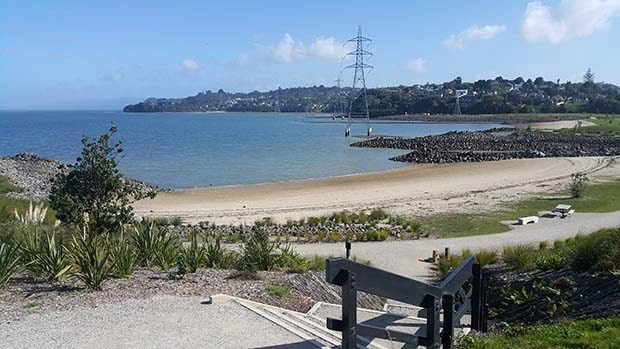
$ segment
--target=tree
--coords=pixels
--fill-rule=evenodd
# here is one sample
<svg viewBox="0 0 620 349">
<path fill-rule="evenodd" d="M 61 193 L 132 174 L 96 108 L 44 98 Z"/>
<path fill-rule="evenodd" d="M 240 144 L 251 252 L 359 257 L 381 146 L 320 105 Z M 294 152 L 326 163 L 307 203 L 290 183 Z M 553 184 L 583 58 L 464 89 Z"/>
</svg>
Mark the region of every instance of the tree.
<svg viewBox="0 0 620 349">
<path fill-rule="evenodd" d="M 69 172 L 59 174 L 53 183 L 50 195 L 50 205 L 56 212 L 56 216 L 65 224 L 72 224 L 80 226 L 88 225 L 91 232 L 99 233 L 120 228 L 122 224 L 130 223 L 133 219 L 133 208 L 129 205 L 134 201 L 148 197 L 155 198 L 156 192 L 152 191 L 147 194 L 141 193 L 136 186 L 129 183 L 118 168 L 118 159 L 124 151 L 121 140 L 115 144 L 110 144 L 110 139 L 117 131 L 117 127 L 113 125 L 109 130 L 94 141 L 90 140 L 87 136 L 83 136 L 81 141 L 83 148 L 80 156 Z"/>
<path fill-rule="evenodd" d="M 585 83 L 593 83 L 595 78 L 595 76 L 591 69 L 592 68 L 588 68 L 583 78 Z"/>
<path fill-rule="evenodd" d="M 536 86 L 540 86 L 544 84 L 544 79 L 541 77 L 537 77 L 534 82 L 534 83 Z"/>
</svg>

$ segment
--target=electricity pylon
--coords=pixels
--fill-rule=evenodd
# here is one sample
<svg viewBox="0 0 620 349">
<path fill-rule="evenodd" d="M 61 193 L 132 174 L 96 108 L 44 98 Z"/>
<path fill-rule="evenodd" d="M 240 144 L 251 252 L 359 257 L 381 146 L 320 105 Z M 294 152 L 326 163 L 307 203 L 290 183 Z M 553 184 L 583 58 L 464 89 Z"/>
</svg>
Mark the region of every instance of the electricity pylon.
<svg viewBox="0 0 620 349">
<path fill-rule="evenodd" d="M 367 71 L 374 68 L 370 65 L 366 64 L 364 61 L 364 56 L 372 56 L 372 53 L 364 50 L 364 43 L 372 41 L 372 40 L 363 36 L 361 26 L 359 26 L 357 36 L 347 41 L 347 43 L 355 43 L 356 47 L 354 51 L 348 53 L 347 55 L 355 56 L 355 63 L 346 67 L 345 69 L 355 69 L 349 106 L 347 125 L 345 131 L 345 137 L 348 137 L 351 133 L 351 118 L 355 116 L 353 108 L 354 101 L 361 96 L 363 99 L 362 107 L 365 109 L 357 115 L 365 116 L 368 126 L 368 130 L 367 135 L 370 136 L 372 132 L 372 128 L 370 126 L 367 92 L 365 76 Z"/>
</svg>

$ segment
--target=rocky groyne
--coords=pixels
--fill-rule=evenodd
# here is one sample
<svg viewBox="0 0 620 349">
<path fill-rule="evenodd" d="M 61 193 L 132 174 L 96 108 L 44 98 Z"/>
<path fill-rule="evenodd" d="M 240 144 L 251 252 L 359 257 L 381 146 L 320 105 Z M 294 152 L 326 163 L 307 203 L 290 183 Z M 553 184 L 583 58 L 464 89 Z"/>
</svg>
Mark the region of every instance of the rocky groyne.
<svg viewBox="0 0 620 349">
<path fill-rule="evenodd" d="M 384 148 L 410 150 L 409 153 L 391 158 L 394 161 L 418 163 L 447 163 L 493 161 L 513 159 L 555 157 L 609 156 L 620 155 L 620 137 L 590 136 L 583 135 L 573 136 L 546 134 L 520 133 L 516 132 L 504 135 L 486 132 L 450 132 L 441 135 L 421 137 L 410 139 L 406 138 L 380 137 L 351 144 L 355 147 Z"/>
<path fill-rule="evenodd" d="M 60 161 L 47 159 L 32 153 L 23 153 L 13 156 L 4 156 L 0 157 L 0 175 L 8 178 L 11 183 L 20 190 L 7 195 L 13 198 L 31 200 L 47 200 L 54 178 L 60 173 L 70 171 L 72 165 Z M 140 193 L 145 194 L 155 190 L 160 192 L 161 188 L 136 180 L 128 179 L 129 183 L 137 187 Z"/>
</svg>

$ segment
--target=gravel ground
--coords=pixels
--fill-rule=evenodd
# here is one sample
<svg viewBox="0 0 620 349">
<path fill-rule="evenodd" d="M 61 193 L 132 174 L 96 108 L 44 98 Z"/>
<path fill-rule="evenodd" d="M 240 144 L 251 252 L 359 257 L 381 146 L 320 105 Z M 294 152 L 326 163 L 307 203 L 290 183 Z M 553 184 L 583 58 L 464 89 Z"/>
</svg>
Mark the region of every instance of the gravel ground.
<svg viewBox="0 0 620 349">
<path fill-rule="evenodd" d="M 182 280 L 169 280 L 166 273 L 143 269 L 138 271 L 129 279 L 115 279 L 104 282 L 102 291 L 90 292 L 71 282 L 61 283 L 39 282 L 27 279 L 12 279 L 6 288 L 0 291 L 0 327 L 7 323 L 20 320 L 30 315 L 58 311 L 76 310 L 82 308 L 96 308 L 106 304 L 118 303 L 131 299 L 148 299 L 153 297 L 166 295 L 187 297 L 198 296 L 204 297 L 221 293 L 248 299 L 292 310 L 306 312 L 315 303 L 311 298 L 291 288 L 289 297 L 278 297 L 269 295 L 265 290 L 269 285 L 276 284 L 289 285 L 288 279 L 293 276 L 282 272 L 260 272 L 261 280 L 226 279 L 233 272 L 222 270 L 204 269 L 194 274 L 187 274 Z"/>
<path fill-rule="evenodd" d="M 73 311 L 52 312 L 43 314 L 34 314 L 20 321 L 0 324 L 0 347 L 5 348 L 254 348 L 281 345 L 286 347 L 311 348 L 304 340 L 288 332 L 267 320 L 235 303 L 200 305 L 200 297 L 157 296 L 146 299 L 131 299 L 119 303 L 103 305 L 97 308 L 83 308 Z"/>
</svg>

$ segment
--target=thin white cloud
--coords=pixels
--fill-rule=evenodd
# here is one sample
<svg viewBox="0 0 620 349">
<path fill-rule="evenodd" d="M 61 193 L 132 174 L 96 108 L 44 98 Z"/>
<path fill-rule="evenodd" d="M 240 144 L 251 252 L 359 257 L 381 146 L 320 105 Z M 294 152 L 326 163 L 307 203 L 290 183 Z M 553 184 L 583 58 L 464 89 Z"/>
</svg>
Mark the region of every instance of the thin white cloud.
<svg viewBox="0 0 620 349">
<path fill-rule="evenodd" d="M 428 61 L 422 58 L 416 58 L 409 62 L 407 66 L 408 70 L 415 73 L 423 73 L 427 71 L 428 71 Z"/>
<path fill-rule="evenodd" d="M 466 42 L 470 41 L 483 40 L 487 40 L 494 39 L 497 35 L 506 30 L 506 25 L 489 25 L 479 26 L 475 25 L 457 34 L 452 35 L 448 39 L 444 40 L 443 44 L 449 47 L 460 49 L 464 49 Z"/>
<path fill-rule="evenodd" d="M 182 63 L 183 69 L 191 72 L 200 70 L 200 65 L 196 60 L 189 58 L 187 58 L 182 61 Z"/>
<path fill-rule="evenodd" d="M 587 37 L 596 32 L 606 30 L 610 25 L 610 19 L 620 15 L 620 0 L 562 0 L 557 7 L 553 8 L 538 1 L 528 3 L 522 26 L 522 33 L 525 39 L 532 42 L 548 42 L 556 44 L 577 38 Z"/>
<path fill-rule="evenodd" d="M 334 37 L 325 37 L 321 36 L 314 39 L 309 45 L 300 40 L 296 40 L 291 34 L 285 33 L 279 41 L 273 45 L 255 44 L 255 51 L 242 53 L 239 58 L 240 63 L 244 64 L 259 61 L 269 61 L 281 63 L 291 63 L 303 60 L 309 58 L 315 58 L 336 61 L 348 57 L 346 54 L 351 51 L 351 45 L 344 45 L 336 40 Z"/>
<path fill-rule="evenodd" d="M 310 46 L 309 53 L 314 56 L 319 58 L 331 60 L 340 60 L 344 58 L 351 49 L 348 45 L 344 45 L 336 41 L 335 37 L 318 37 Z"/>
</svg>

